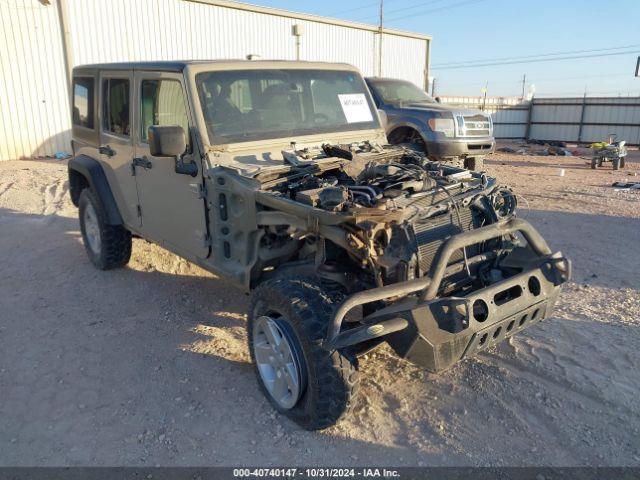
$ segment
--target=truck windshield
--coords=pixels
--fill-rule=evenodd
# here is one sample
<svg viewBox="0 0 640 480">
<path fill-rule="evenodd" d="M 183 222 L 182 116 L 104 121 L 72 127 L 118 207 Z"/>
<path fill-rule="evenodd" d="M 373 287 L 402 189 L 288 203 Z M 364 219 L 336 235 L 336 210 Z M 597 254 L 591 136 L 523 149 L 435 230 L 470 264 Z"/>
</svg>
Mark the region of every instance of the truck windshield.
<svg viewBox="0 0 640 480">
<path fill-rule="evenodd" d="M 409 81 L 395 80 L 383 80 L 381 81 L 374 81 L 370 84 L 375 91 L 382 99 L 386 103 L 437 103 L 432 97 Z"/>
<path fill-rule="evenodd" d="M 195 76 L 198 93 L 210 140 L 214 144 L 229 143 L 376 128 L 380 127 L 375 109 L 362 78 L 358 73 L 349 71 L 278 69 L 203 72 Z"/>
</svg>

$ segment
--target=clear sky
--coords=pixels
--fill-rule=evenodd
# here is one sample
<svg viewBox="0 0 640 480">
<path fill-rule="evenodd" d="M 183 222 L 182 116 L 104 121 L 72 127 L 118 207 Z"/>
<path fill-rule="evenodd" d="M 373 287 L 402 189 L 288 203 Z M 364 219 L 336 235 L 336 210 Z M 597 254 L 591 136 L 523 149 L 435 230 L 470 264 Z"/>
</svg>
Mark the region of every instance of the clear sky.
<svg viewBox="0 0 640 480">
<path fill-rule="evenodd" d="M 436 77 L 436 94 L 463 95 L 480 95 L 482 87 L 488 82 L 488 96 L 521 95 L 523 74 L 527 75 L 526 90 L 535 85 L 536 96 L 559 95 L 582 95 L 586 89 L 589 95 L 640 95 L 640 78 L 634 77 L 636 60 L 640 53 L 640 0 L 384 0 L 387 27 L 429 34 L 433 36 L 432 53 L 432 75 Z M 278 0 L 255 0 L 250 3 L 368 23 L 377 24 L 379 3 L 375 0 L 332 0 L 312 1 Z M 592 55 L 592 58 L 573 58 L 564 60 L 464 68 L 445 68 L 443 64 L 476 62 L 495 63 L 506 57 L 514 60 L 560 52 L 575 52 L 559 55 L 566 57 Z M 554 56 L 543 56 L 536 59 L 548 59 Z"/>
</svg>

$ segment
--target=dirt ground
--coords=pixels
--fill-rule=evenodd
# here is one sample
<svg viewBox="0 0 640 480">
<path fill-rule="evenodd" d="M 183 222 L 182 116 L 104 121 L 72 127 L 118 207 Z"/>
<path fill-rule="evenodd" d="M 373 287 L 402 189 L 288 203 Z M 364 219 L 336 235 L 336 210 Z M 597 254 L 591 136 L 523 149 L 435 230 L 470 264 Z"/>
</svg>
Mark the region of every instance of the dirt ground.
<svg viewBox="0 0 640 480">
<path fill-rule="evenodd" d="M 0 465 L 365 465 L 616 465 L 640 465 L 640 392 L 638 370 L 640 363 L 640 192 L 617 192 L 609 185 L 616 180 L 640 180 L 640 156 L 634 148 L 625 170 L 612 173 L 610 165 L 593 172 L 580 157 L 537 157 L 498 153 L 487 160 L 487 171 L 520 194 L 520 214 L 538 227 L 552 246 L 574 259 L 574 274 L 553 317 L 439 376 L 428 374 L 381 349 L 361 361 L 363 385 L 356 415 L 321 433 L 306 432 L 273 411 L 258 389 L 245 344 L 245 313 L 247 297 L 224 282 L 155 245 L 135 239 L 132 260 L 125 270 L 97 272 L 87 260 L 79 235 L 76 209 L 70 204 L 64 161 L 0 161 Z"/>
</svg>

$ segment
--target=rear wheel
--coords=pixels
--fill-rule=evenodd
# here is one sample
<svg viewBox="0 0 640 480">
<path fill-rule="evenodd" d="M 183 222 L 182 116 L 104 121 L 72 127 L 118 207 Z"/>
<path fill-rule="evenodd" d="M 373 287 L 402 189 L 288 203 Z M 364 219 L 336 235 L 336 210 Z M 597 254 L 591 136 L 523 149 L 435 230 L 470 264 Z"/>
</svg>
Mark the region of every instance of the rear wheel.
<svg viewBox="0 0 640 480">
<path fill-rule="evenodd" d="M 304 428 L 311 430 L 323 429 L 334 424 L 353 408 L 359 383 L 357 359 L 349 352 L 324 349 L 320 344 L 326 335 L 329 322 L 334 309 L 332 300 L 319 286 L 306 279 L 274 279 L 263 283 L 253 293 L 248 324 L 248 340 L 251 357 L 255 365 L 260 387 L 276 410 L 286 415 Z"/>
<path fill-rule="evenodd" d="M 613 161 L 612 162 L 613 170 L 619 170 L 620 166 L 620 160 L 619 158 L 615 158 L 611 160 Z"/>
<path fill-rule="evenodd" d="M 620 168 L 624 168 L 625 166 L 625 157 L 620 157 Z"/>
<path fill-rule="evenodd" d="M 591 169 L 597 169 L 598 165 L 598 160 L 595 158 L 593 158 L 591 162 Z"/>
<path fill-rule="evenodd" d="M 79 199 L 79 213 L 80 227 L 84 245 L 90 260 L 98 269 L 105 270 L 122 267 L 127 264 L 130 258 L 132 244 L 131 233 L 121 225 L 110 225 L 106 223 L 106 216 L 101 203 L 93 191 L 89 188 L 85 188 L 81 193 Z"/>
</svg>

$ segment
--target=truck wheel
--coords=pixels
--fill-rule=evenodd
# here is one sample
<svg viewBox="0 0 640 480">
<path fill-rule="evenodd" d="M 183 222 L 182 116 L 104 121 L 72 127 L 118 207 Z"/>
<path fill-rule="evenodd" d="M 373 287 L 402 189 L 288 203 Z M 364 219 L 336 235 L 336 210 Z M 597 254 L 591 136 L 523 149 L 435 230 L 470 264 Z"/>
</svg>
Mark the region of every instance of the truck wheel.
<svg viewBox="0 0 640 480">
<path fill-rule="evenodd" d="M 620 157 L 620 168 L 624 168 L 625 166 L 625 157 Z"/>
<path fill-rule="evenodd" d="M 84 188 L 81 193 L 79 199 L 79 213 L 80 227 L 84 245 L 90 260 L 98 269 L 105 270 L 121 267 L 127 264 L 131 256 L 132 240 L 131 233 L 121 225 L 110 225 L 105 222 L 105 214 L 101 203 L 93 191 L 89 188 Z"/>
<path fill-rule="evenodd" d="M 253 292 L 248 321 L 248 341 L 251 358 L 255 365 L 260 387 L 275 409 L 308 430 L 317 430 L 331 426 L 353 409 L 359 382 L 357 359 L 350 352 L 323 349 L 320 342 L 326 337 L 329 321 L 334 310 L 332 300 L 319 286 L 306 279 L 275 279 L 264 282 Z"/>
<path fill-rule="evenodd" d="M 591 162 L 591 169 L 597 169 L 598 165 L 598 163 L 597 159 L 593 158 Z"/>
<path fill-rule="evenodd" d="M 616 158 L 612 159 L 612 164 L 613 170 L 619 170 L 620 166 L 620 160 L 619 158 Z"/>
<path fill-rule="evenodd" d="M 480 157 L 470 157 L 465 160 L 465 168 L 469 170 L 478 171 L 483 169 L 484 165 L 484 158 Z"/>
</svg>

